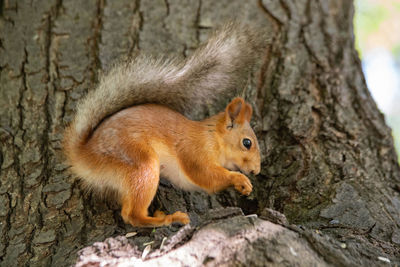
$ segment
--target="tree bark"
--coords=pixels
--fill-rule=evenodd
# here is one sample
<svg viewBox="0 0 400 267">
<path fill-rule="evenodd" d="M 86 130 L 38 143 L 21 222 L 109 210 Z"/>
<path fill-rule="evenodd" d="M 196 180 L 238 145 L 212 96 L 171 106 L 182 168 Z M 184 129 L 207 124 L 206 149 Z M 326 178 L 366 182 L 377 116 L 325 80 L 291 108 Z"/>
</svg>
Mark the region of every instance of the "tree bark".
<svg viewBox="0 0 400 267">
<path fill-rule="evenodd" d="M 252 179 L 255 189 L 250 197 L 239 197 L 233 190 L 213 196 L 197 192 L 183 192 L 163 180 L 151 209 L 160 208 L 168 212 L 179 210 L 187 211 L 200 236 L 210 230 L 202 221 L 210 209 L 232 206 L 240 207 L 245 214 L 263 214 L 271 208 L 285 214 L 289 222 L 283 226 L 290 235 L 296 234 L 308 253 L 315 256 L 315 263 L 348 265 L 384 263 L 381 257 L 399 265 L 400 249 L 400 170 L 394 148 L 391 133 L 367 89 L 358 56 L 354 48 L 353 21 L 353 1 L 343 0 L 256 1 L 166 0 L 129 1 L 125 0 L 52 1 L 0 0 L 0 137 L 1 143 L 0 166 L 0 265 L 65 266 L 75 263 L 78 250 L 94 242 L 131 231 L 138 231 L 138 239 L 152 236 L 152 231 L 134 229 L 122 222 L 117 205 L 82 192 L 74 176 L 69 173 L 61 151 L 63 128 L 72 118 L 77 100 L 95 85 L 100 71 L 106 70 L 112 62 L 140 50 L 163 54 L 167 53 L 190 54 L 207 36 L 212 28 L 226 20 L 232 18 L 261 25 L 270 31 L 269 47 L 261 57 L 260 65 L 246 91 L 246 97 L 255 107 L 254 125 L 262 151 L 262 173 Z M 255 251 L 271 240 L 264 237 L 248 242 Z M 180 228 L 174 226 L 155 230 L 169 237 Z M 227 216 L 228 225 L 244 225 L 240 218 Z M 258 218 L 254 229 L 264 229 L 265 222 Z M 210 108 L 209 114 L 221 110 L 223 105 Z M 233 263 L 247 264 L 251 259 L 244 258 Z M 285 261 L 275 261 L 275 265 L 285 265 Z M 268 257 L 261 253 L 253 257 Z M 182 239 L 180 244 L 186 244 L 187 239 Z"/>
</svg>

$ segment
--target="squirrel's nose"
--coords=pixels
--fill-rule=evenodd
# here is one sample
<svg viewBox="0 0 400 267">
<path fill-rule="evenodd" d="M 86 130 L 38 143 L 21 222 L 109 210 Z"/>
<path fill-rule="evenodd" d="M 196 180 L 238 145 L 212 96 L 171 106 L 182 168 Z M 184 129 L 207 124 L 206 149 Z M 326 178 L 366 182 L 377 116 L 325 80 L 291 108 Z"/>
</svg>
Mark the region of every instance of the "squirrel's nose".
<svg viewBox="0 0 400 267">
<path fill-rule="evenodd" d="M 253 170 L 252 169 L 250 173 L 253 175 L 258 175 L 260 172 L 260 168 L 258 167 L 257 169 Z"/>
<path fill-rule="evenodd" d="M 251 170 L 253 171 L 249 172 L 253 175 L 256 175 L 260 173 L 260 171 Z"/>
</svg>

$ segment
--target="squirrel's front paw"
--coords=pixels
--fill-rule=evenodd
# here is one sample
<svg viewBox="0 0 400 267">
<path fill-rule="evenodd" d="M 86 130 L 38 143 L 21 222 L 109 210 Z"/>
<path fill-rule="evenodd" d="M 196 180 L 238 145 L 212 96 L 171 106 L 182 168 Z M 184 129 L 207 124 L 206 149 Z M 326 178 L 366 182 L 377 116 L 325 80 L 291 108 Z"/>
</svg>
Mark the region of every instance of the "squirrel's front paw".
<svg viewBox="0 0 400 267">
<path fill-rule="evenodd" d="M 244 195 L 249 195 L 252 191 L 252 185 L 249 179 L 244 175 L 240 173 L 236 173 L 232 175 L 232 182 L 234 186 L 237 191 Z"/>
</svg>

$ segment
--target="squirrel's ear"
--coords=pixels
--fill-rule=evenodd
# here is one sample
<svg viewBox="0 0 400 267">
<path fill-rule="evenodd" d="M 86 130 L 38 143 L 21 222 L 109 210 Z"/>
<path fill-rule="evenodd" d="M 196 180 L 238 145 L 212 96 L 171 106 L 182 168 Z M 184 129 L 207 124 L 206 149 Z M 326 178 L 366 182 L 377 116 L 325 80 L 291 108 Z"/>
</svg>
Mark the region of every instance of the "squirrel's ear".
<svg viewBox="0 0 400 267">
<path fill-rule="evenodd" d="M 226 111 L 225 111 L 227 119 L 229 119 L 231 126 L 234 123 L 238 124 L 242 124 L 246 121 L 250 121 L 252 114 L 252 108 L 249 104 L 245 102 L 243 98 L 237 97 L 230 102 L 226 108 Z"/>
<path fill-rule="evenodd" d="M 253 111 L 251 105 L 247 103 L 245 103 L 244 115 L 244 119 L 248 121 L 249 122 L 250 122 L 252 115 Z"/>
</svg>

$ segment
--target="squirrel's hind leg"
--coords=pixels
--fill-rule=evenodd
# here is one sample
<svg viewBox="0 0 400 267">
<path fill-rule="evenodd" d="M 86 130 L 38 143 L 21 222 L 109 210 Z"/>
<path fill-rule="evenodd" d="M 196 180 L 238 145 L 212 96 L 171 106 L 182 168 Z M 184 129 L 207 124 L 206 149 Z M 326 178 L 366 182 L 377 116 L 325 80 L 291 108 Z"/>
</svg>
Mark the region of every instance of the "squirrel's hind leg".
<svg viewBox="0 0 400 267">
<path fill-rule="evenodd" d="M 122 208 L 121 215 L 126 223 L 128 223 L 134 226 L 147 227 L 154 227 L 168 225 L 174 222 L 179 222 L 185 224 L 189 223 L 189 218 L 187 214 L 179 211 L 167 216 L 163 212 L 157 211 L 154 215 L 154 217 L 148 216 L 148 209 L 156 193 L 159 182 L 160 169 L 158 157 L 151 147 L 144 147 L 144 144 L 140 144 L 140 149 L 130 148 L 129 151 L 132 151 L 132 159 L 136 164 L 127 168 L 125 178 L 125 183 L 126 187 L 121 197 Z"/>
</svg>

